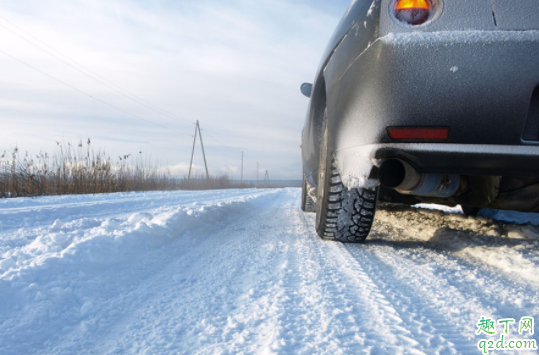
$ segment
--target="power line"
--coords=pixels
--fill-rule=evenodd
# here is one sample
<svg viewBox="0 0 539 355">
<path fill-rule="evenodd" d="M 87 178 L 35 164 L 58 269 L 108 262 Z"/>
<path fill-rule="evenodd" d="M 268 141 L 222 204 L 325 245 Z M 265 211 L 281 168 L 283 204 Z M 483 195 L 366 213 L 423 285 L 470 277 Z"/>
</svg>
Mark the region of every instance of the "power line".
<svg viewBox="0 0 539 355">
<path fill-rule="evenodd" d="M 126 97 L 160 114 L 171 118 L 177 122 L 180 120 L 195 125 L 195 123 L 167 111 L 133 94 L 114 83 L 61 52 L 1 15 L 0 18 L 31 38 L 58 54 L 55 54 L 9 28 L 1 24 L 0 26 L 11 33 L 55 58 L 70 67 L 87 76 L 93 80 Z M 136 118 L 164 128 L 166 127 L 148 120 L 117 107 L 105 101 L 91 95 L 44 72 L 4 52 L 1 52 L 4 54 L 41 73 L 56 81 L 115 109 L 130 115 Z M 207 136 L 223 147 L 228 147 L 218 140 L 205 130 Z"/>
<path fill-rule="evenodd" d="M 217 143 L 222 146 L 224 147 L 228 147 L 227 146 L 219 141 L 206 131 L 203 128 L 202 131 L 204 131 L 206 134 L 207 135 Z"/>
<path fill-rule="evenodd" d="M 130 112 L 113 105 L 88 93 L 69 84 L 31 65 L 5 52 L 0 49 L 0 53 L 1 53 L 38 72 L 61 84 L 66 86 L 78 92 L 112 108 L 146 122 L 163 128 L 168 129 L 168 127 L 159 124 L 149 120 L 145 119 Z"/>
<path fill-rule="evenodd" d="M 158 113 L 173 119 L 176 121 L 179 119 L 186 122 L 192 123 L 191 121 L 179 117 L 173 114 L 150 103 L 134 94 L 133 94 L 84 66 L 77 61 L 64 54 L 28 32 L 2 16 L 0 16 L 1 19 L 7 22 L 24 33 L 63 57 L 76 64 L 76 66 L 65 60 L 59 56 L 42 47 L 5 26 L 0 24 L 1 27 L 39 49 L 52 56 L 66 65 L 89 77 L 95 81 L 124 96 L 140 104 L 145 106 Z"/>
</svg>

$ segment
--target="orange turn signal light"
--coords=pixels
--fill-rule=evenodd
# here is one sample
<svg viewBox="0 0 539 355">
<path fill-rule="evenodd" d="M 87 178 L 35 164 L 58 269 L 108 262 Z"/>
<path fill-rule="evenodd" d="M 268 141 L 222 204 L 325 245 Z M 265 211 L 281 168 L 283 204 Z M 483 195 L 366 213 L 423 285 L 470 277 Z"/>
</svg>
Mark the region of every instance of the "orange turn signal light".
<svg viewBox="0 0 539 355">
<path fill-rule="evenodd" d="M 396 2 L 395 8 L 396 10 L 413 9 L 419 9 L 430 10 L 430 6 L 428 2 L 425 0 L 400 0 Z"/>
<path fill-rule="evenodd" d="M 395 3 L 394 12 L 396 18 L 405 23 L 412 25 L 419 25 L 425 23 L 429 18 L 432 8 L 431 2 L 428 0 L 397 0 Z"/>
<path fill-rule="evenodd" d="M 449 128 L 445 127 L 440 128 L 420 127 L 388 127 L 387 130 L 391 139 L 396 140 L 447 140 L 449 137 Z"/>
</svg>

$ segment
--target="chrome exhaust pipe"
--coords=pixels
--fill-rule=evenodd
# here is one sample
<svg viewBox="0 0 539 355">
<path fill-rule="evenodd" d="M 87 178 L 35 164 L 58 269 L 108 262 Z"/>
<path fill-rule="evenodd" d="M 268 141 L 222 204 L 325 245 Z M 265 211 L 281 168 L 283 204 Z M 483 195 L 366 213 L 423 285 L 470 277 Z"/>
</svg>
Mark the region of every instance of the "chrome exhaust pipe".
<svg viewBox="0 0 539 355">
<path fill-rule="evenodd" d="M 382 186 L 393 189 L 402 194 L 430 197 L 438 197 L 445 198 L 456 194 L 459 189 L 461 182 L 460 176 L 456 174 L 421 174 L 412 166 L 406 162 L 399 159 L 388 159 L 381 164 L 379 171 L 379 179 Z"/>
</svg>

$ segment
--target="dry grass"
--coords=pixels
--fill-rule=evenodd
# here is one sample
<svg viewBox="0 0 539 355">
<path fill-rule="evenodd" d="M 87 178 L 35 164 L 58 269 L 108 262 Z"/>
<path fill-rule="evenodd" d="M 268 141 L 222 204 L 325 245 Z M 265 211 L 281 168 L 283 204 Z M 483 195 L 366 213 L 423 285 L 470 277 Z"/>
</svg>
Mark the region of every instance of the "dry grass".
<svg viewBox="0 0 539 355">
<path fill-rule="evenodd" d="M 196 176 L 188 182 L 186 178 L 180 179 L 174 178 L 171 174 L 149 158 L 143 156 L 141 152 L 135 155 L 127 154 L 114 160 L 102 150 L 95 151 L 91 146 L 91 142 L 89 138 L 85 145 L 81 140 L 76 146 L 69 143 L 57 142 L 57 151 L 52 155 L 42 152 L 34 156 L 28 153 L 22 154 L 18 148 L 3 152 L 0 158 L 0 197 L 15 197 L 49 195 L 109 193 L 116 192 L 162 190 L 189 189 L 189 190 L 235 188 L 241 187 L 231 182 L 227 176 L 212 177 L 208 180 L 205 176 Z"/>
</svg>

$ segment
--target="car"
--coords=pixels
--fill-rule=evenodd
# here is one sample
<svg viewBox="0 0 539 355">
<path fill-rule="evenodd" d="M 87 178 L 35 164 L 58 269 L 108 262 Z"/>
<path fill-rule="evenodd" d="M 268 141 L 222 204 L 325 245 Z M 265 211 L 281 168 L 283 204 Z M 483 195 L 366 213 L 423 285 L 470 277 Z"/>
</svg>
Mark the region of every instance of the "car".
<svg viewBox="0 0 539 355">
<path fill-rule="evenodd" d="M 345 242 L 363 242 L 370 232 L 378 203 L 462 205 L 465 213 L 474 214 L 481 208 L 539 212 L 539 8 L 537 0 L 520 0 L 516 3 L 499 0 L 355 0 L 341 20 L 324 53 L 313 83 L 301 84 L 301 92 L 310 98 L 302 135 L 303 188 L 301 206 L 305 212 L 316 212 L 316 231 L 320 237 Z"/>
</svg>

